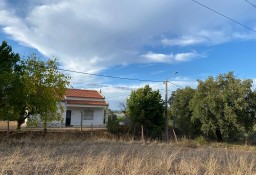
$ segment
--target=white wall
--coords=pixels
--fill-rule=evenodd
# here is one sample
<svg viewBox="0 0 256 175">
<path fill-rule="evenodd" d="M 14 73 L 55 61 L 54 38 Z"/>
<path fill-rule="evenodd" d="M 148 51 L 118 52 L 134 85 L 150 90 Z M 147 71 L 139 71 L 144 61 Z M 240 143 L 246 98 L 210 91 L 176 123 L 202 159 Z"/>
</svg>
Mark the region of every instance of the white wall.
<svg viewBox="0 0 256 175">
<path fill-rule="evenodd" d="M 94 111 L 93 113 L 94 115 L 93 120 L 83 120 L 83 126 L 89 126 L 93 125 L 93 127 L 105 126 L 104 123 L 104 109 L 102 108 L 86 108 Z M 71 110 L 71 121 L 70 125 L 76 126 L 80 126 L 81 118 L 81 111 L 83 111 L 87 109 L 85 108 L 76 108 L 68 107 L 67 110 Z M 66 121 L 66 110 L 65 112 L 64 123 L 65 125 Z"/>
<path fill-rule="evenodd" d="M 71 110 L 71 121 L 70 125 L 72 125 L 75 127 L 80 127 L 81 117 L 81 111 L 87 110 L 91 110 L 95 111 L 93 113 L 94 115 L 93 120 L 83 120 L 83 126 L 86 127 L 90 127 L 92 124 L 94 128 L 95 127 L 105 127 L 104 120 L 104 108 L 102 107 L 66 107 L 66 106 L 65 102 L 62 102 L 63 108 L 64 106 L 64 111 L 62 114 L 63 121 L 62 126 L 65 126 L 66 122 L 66 110 Z M 60 122 L 58 121 L 53 121 L 47 126 L 52 127 L 58 127 L 60 126 Z M 39 126 L 43 125 L 42 124 L 42 122 L 38 122 L 40 123 Z M 26 127 L 26 123 L 21 126 Z M 39 120 L 39 116 L 35 116 L 38 118 Z M 60 112 L 60 111 L 61 110 L 57 111 Z"/>
</svg>

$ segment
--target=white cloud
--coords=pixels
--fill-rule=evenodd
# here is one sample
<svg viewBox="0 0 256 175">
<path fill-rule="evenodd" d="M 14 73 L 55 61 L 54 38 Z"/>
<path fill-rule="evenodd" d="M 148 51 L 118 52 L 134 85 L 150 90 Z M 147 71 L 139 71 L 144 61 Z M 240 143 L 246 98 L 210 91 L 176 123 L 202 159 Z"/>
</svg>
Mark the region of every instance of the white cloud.
<svg viewBox="0 0 256 175">
<path fill-rule="evenodd" d="M 182 46 L 182 47 L 194 45 L 215 45 L 220 44 L 231 41 L 232 40 L 255 40 L 256 38 L 256 37 L 255 33 L 241 32 L 232 32 L 219 30 L 217 31 L 213 31 L 207 30 L 209 31 L 203 30 L 201 30 L 190 35 L 184 36 L 180 36 L 180 38 L 175 37 L 177 38 L 168 39 L 167 37 L 163 37 L 163 39 L 161 39 L 161 44 L 165 45 L 166 46 Z"/>
<path fill-rule="evenodd" d="M 168 46 L 187 46 L 191 45 L 200 44 L 204 42 L 205 40 L 203 38 L 189 37 L 183 37 L 179 39 L 169 39 L 165 38 L 161 40 L 161 43 Z"/>
<path fill-rule="evenodd" d="M 152 75 L 156 75 L 164 73 L 164 71 L 157 71 L 149 73 Z"/>
<path fill-rule="evenodd" d="M 184 53 L 172 54 L 174 53 L 168 54 L 162 54 L 158 53 L 148 52 L 147 54 L 141 55 L 142 57 L 146 58 L 146 61 L 153 62 L 171 63 L 184 62 L 189 61 L 194 58 L 200 57 L 200 55 L 196 52 L 190 52 Z"/>
</svg>

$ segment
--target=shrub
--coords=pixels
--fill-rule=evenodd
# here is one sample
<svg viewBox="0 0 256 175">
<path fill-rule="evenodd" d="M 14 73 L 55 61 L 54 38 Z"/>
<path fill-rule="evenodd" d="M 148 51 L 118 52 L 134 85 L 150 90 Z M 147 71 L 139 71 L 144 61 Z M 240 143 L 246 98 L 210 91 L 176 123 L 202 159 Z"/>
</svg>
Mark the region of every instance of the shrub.
<svg viewBox="0 0 256 175">
<path fill-rule="evenodd" d="M 108 116 L 107 129 L 112 133 L 117 133 L 119 129 L 119 119 L 118 121 L 117 117 L 114 117 L 110 116 L 109 118 Z"/>
</svg>

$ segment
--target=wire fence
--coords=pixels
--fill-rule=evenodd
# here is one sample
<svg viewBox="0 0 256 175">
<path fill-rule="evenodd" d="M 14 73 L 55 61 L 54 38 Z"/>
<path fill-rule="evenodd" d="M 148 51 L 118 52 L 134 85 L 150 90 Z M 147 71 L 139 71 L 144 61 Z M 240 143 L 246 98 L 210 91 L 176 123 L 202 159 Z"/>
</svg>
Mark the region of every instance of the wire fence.
<svg viewBox="0 0 256 175">
<path fill-rule="evenodd" d="M 77 133 L 78 136 L 83 135 L 83 138 L 87 138 L 91 139 L 96 138 L 107 138 L 119 140 L 135 140 L 148 141 L 152 140 L 159 141 L 165 141 L 176 142 L 184 137 L 177 130 L 172 129 L 174 128 L 169 128 L 168 133 L 169 138 L 166 141 L 166 135 L 164 131 L 158 132 L 154 130 L 146 128 L 142 125 L 138 125 L 134 127 L 127 125 L 120 125 L 108 127 L 97 127 L 93 125 L 89 126 L 83 126 L 81 129 L 79 126 L 73 127 L 48 127 L 47 130 L 48 132 L 57 133 L 57 134 L 61 132 Z M 45 132 L 43 128 L 36 128 L 22 127 L 21 130 L 17 131 L 17 122 L 13 121 L 9 121 L 9 133 L 8 130 L 8 126 L 7 121 L 0 121 L 0 139 L 2 140 L 17 134 L 21 136 L 23 135 L 19 133 L 28 133 L 32 134 Z M 256 131 L 249 136 L 245 139 L 241 139 L 235 138 L 239 140 L 229 139 L 224 139 L 229 142 L 238 142 L 238 141 L 246 143 L 256 145 Z M 210 140 L 206 138 L 204 139 Z M 215 139 L 209 139 L 213 140 Z"/>
<path fill-rule="evenodd" d="M 111 128 L 109 127 L 107 128 L 109 132 L 113 134 L 116 137 L 120 139 L 124 139 L 129 138 L 135 140 L 148 140 L 167 141 L 177 141 L 177 137 L 173 129 L 169 129 L 168 132 L 168 140 L 166 137 L 166 133 L 162 130 L 157 131 L 153 129 L 150 129 L 146 128 L 142 125 L 134 127 L 132 127 L 128 125 L 121 125 L 119 126 L 112 126 Z"/>
</svg>

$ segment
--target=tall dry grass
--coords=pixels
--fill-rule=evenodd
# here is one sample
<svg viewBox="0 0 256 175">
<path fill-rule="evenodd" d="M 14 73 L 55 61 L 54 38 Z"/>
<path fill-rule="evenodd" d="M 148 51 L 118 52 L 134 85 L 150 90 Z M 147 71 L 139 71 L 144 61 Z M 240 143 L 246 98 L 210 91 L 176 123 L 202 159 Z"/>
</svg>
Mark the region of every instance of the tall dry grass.
<svg viewBox="0 0 256 175">
<path fill-rule="evenodd" d="M 143 144 L 139 142 L 129 141 L 118 142 L 117 140 L 103 139 L 92 139 L 76 133 L 49 133 L 45 136 L 37 133 L 28 135 L 15 135 L 7 141 L 6 138 L 0 140 L 0 173 L 3 174 L 57 174 L 74 174 L 93 175 L 98 174 L 102 175 L 111 174 L 160 174 L 158 175 L 167 174 L 238 174 L 245 175 L 256 174 L 256 152 L 254 147 L 244 146 L 210 145 L 199 145 L 196 143 L 190 143 L 190 141 L 184 141 L 177 144 L 169 144 L 157 142 L 147 142 Z"/>
</svg>

